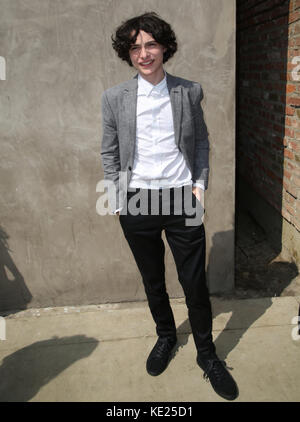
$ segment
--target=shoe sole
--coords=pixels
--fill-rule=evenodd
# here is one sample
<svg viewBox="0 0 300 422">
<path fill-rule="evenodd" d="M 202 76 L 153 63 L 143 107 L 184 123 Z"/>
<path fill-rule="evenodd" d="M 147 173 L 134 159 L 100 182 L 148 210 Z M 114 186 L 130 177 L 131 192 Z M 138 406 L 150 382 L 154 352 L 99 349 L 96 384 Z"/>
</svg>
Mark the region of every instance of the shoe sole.
<svg viewBox="0 0 300 422">
<path fill-rule="evenodd" d="M 238 396 L 239 395 L 238 388 L 237 389 L 237 394 L 234 396 L 227 396 L 223 394 L 222 394 L 215 389 L 211 383 L 210 383 L 212 387 L 216 394 L 225 399 L 229 401 L 231 401 L 235 400 Z"/>
<path fill-rule="evenodd" d="M 165 368 L 160 372 L 156 373 L 155 371 L 155 373 L 150 371 L 147 369 L 147 373 L 152 376 L 157 376 L 164 372 L 167 367 Z"/>
</svg>

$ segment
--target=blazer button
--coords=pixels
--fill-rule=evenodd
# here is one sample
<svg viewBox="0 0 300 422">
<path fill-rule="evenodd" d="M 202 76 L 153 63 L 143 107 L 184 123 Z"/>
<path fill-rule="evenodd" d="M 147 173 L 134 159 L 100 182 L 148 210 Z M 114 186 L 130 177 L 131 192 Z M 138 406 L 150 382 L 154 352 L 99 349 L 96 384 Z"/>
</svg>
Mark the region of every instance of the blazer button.
<svg viewBox="0 0 300 422">
<path fill-rule="evenodd" d="M 132 168 L 131 167 L 130 165 L 128 168 L 128 169 L 130 172 Z"/>
</svg>

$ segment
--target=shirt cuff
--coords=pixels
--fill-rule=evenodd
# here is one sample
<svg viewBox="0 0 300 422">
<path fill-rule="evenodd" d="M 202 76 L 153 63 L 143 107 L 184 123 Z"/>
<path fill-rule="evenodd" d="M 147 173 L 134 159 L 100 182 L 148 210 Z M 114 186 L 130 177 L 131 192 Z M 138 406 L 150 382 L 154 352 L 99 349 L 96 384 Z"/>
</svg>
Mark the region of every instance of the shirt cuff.
<svg viewBox="0 0 300 422">
<path fill-rule="evenodd" d="M 202 189 L 204 192 L 205 188 L 204 185 L 198 182 L 194 182 L 196 183 L 193 183 L 193 187 L 198 187 Z"/>
</svg>

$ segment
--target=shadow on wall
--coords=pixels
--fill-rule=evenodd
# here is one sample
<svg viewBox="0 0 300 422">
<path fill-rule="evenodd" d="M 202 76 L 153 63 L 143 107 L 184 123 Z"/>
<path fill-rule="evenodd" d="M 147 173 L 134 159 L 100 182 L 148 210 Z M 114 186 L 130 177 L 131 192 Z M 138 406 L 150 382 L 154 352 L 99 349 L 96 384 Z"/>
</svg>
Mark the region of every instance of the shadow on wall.
<svg viewBox="0 0 300 422">
<path fill-rule="evenodd" d="M 10 254 L 11 252 L 8 245 L 8 239 L 9 237 L 0 225 L 0 312 L 6 315 L 15 312 L 11 310 L 19 310 L 26 309 L 28 304 L 31 300 L 32 296 L 26 285 L 22 275 L 16 266 Z"/>
<path fill-rule="evenodd" d="M 27 402 L 36 395 L 41 388 L 78 360 L 88 357 L 95 349 L 98 345 L 99 341 L 94 338 L 89 338 L 83 335 L 79 335 L 69 337 L 55 338 L 34 343 L 15 352 L 3 359 L 3 363 L 0 367 L 0 402 Z M 56 400 L 59 401 L 59 396 Z"/>
<path fill-rule="evenodd" d="M 234 260 L 234 238 L 235 234 L 233 229 L 228 231 L 220 232 L 215 233 L 212 238 L 212 243 L 207 268 L 207 278 L 210 280 L 209 287 L 210 294 L 226 292 L 232 292 L 234 288 L 234 269 L 233 265 L 228 265 L 228 263 L 233 264 Z"/>
</svg>

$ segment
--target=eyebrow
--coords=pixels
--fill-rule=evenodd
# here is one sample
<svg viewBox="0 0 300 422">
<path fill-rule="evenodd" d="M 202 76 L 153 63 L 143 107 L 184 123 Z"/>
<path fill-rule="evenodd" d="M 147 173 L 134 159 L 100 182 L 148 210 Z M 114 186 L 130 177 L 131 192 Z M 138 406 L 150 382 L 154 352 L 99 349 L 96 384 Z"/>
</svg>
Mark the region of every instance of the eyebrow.
<svg viewBox="0 0 300 422">
<path fill-rule="evenodd" d="M 153 39 L 153 40 L 146 42 L 145 45 L 147 45 L 154 42 L 158 42 L 157 41 Z M 136 44 L 131 44 L 131 48 L 133 46 L 140 46 L 141 44 L 134 43 Z"/>
</svg>

